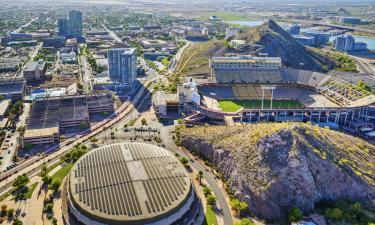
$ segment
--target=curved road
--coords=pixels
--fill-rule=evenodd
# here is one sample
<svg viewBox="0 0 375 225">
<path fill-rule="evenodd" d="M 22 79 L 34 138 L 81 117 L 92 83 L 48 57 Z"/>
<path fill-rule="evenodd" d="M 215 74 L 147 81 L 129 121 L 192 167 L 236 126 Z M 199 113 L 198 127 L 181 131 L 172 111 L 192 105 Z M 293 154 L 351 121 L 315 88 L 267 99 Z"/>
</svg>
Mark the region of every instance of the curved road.
<svg viewBox="0 0 375 225">
<path fill-rule="evenodd" d="M 203 176 L 209 184 L 217 199 L 219 206 L 222 210 L 224 222 L 225 225 L 232 225 L 233 223 L 231 212 L 224 195 L 219 187 L 215 178 L 213 174 L 207 171 L 205 166 L 199 161 L 196 161 L 192 155 L 185 152 L 180 147 L 176 146 L 172 138 L 171 132 L 174 126 L 170 126 L 168 127 L 163 127 L 160 132 L 160 136 L 164 143 L 166 148 L 172 152 L 180 154 L 182 157 L 186 157 L 190 159 L 190 165 L 198 170 L 203 171 Z"/>
</svg>

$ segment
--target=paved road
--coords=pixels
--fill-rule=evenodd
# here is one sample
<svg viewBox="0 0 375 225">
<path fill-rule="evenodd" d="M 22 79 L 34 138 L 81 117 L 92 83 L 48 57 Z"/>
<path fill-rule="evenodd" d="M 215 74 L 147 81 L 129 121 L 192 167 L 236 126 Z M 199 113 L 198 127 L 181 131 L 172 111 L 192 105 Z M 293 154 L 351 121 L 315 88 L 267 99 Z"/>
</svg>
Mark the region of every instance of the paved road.
<svg viewBox="0 0 375 225">
<path fill-rule="evenodd" d="M 225 225 L 229 225 L 233 224 L 233 222 L 230 209 L 228 205 L 225 197 L 218 185 L 214 175 L 211 172 L 207 171 L 205 166 L 199 161 L 194 160 L 194 157 L 190 154 L 188 154 L 180 148 L 174 144 L 172 137 L 171 132 L 174 128 L 174 126 L 170 126 L 161 128 L 160 136 L 164 143 L 166 148 L 171 151 L 179 154 L 183 157 L 188 157 L 190 160 L 190 165 L 198 170 L 203 171 L 203 175 L 206 180 L 210 186 L 216 197 L 218 202 L 219 206 L 222 210 Z"/>
<path fill-rule="evenodd" d="M 116 41 L 120 43 L 123 43 L 120 37 L 118 37 L 118 35 L 114 32 L 110 30 L 101 22 L 100 22 L 103 28 L 108 32 L 109 32 L 110 36 Z"/>
<path fill-rule="evenodd" d="M 23 104 L 24 106 L 23 111 L 19 118 L 19 120 L 16 125 L 16 130 L 15 132 L 8 131 L 4 140 L 3 145 L 8 145 L 9 147 L 4 151 L 2 155 L 4 158 L 0 167 L 1 169 L 0 168 L 1 173 L 6 170 L 6 167 L 12 164 L 13 164 L 12 158 L 15 153 L 20 142 L 19 141 L 20 135 L 17 129 L 18 128 L 22 126 L 25 126 L 27 116 L 29 113 L 30 107 L 30 103 L 25 103 Z M 11 136 L 10 137 L 10 138 L 7 137 Z"/>
<path fill-rule="evenodd" d="M 348 56 L 352 58 L 357 62 L 357 66 L 360 73 L 367 74 L 371 74 L 375 73 L 375 65 L 372 65 L 369 61 L 369 60 L 359 57 L 351 55 Z"/>
<path fill-rule="evenodd" d="M 81 58 L 82 72 L 83 70 L 82 79 L 83 89 L 84 93 L 88 94 L 91 93 L 91 87 L 92 89 L 91 82 L 92 74 L 92 70 L 87 60 L 87 57 L 85 56 L 80 56 Z"/>
<path fill-rule="evenodd" d="M 348 30 L 353 31 L 362 32 L 371 34 L 375 34 L 375 30 L 358 27 L 341 25 L 339 24 L 334 24 L 326 22 L 321 22 L 305 20 L 289 20 L 298 23 L 303 23 L 318 26 L 323 26 L 330 27 L 338 29 Z"/>
</svg>

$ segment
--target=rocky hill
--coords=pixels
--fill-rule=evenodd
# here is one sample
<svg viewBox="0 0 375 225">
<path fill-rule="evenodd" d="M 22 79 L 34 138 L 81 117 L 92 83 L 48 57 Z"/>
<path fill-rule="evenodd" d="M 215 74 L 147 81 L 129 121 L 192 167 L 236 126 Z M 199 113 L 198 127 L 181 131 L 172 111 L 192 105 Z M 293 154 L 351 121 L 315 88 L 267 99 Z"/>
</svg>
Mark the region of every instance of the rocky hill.
<svg viewBox="0 0 375 225">
<path fill-rule="evenodd" d="M 224 45 L 224 41 L 220 40 L 212 40 L 204 42 L 190 45 L 187 49 L 185 49 L 177 66 L 176 71 L 178 74 L 191 76 L 198 75 L 206 75 L 210 74 L 209 61 L 209 57 L 215 56 L 219 56 L 229 51 L 227 47 Z"/>
<path fill-rule="evenodd" d="M 278 221 L 285 218 L 289 210 L 293 207 L 297 207 L 304 211 L 314 210 L 314 205 L 317 201 L 325 199 L 335 200 L 344 198 L 366 202 L 375 199 L 375 147 L 360 139 L 335 131 L 306 124 L 296 123 L 288 123 L 276 124 L 268 124 L 246 125 L 235 127 L 209 126 L 197 126 L 193 128 L 183 129 L 181 142 L 184 147 L 199 154 L 217 167 L 227 180 L 230 187 L 238 198 L 248 203 L 253 213 L 259 217 Z"/>
<path fill-rule="evenodd" d="M 218 56 L 222 56 L 229 53 L 251 54 L 266 53 L 270 56 L 281 57 L 284 66 L 298 69 L 302 67 L 303 69 L 308 70 L 320 71 L 321 72 L 325 71 L 329 62 L 328 57 L 316 51 L 313 51 L 301 45 L 287 32 L 280 27 L 273 21 L 269 20 L 259 27 L 251 28 L 248 32 L 238 35 L 235 39 L 245 40 L 248 45 L 246 48 L 239 50 L 232 48 L 226 41 L 220 40 L 212 40 L 205 42 L 193 44 L 188 47 L 183 53 L 180 61 L 177 67 L 177 73 L 184 75 L 206 75 L 210 73 L 209 64 L 209 57 Z M 335 66 L 337 62 L 334 60 L 330 60 L 331 66 Z M 303 62 L 303 66 L 299 65 Z"/>
<path fill-rule="evenodd" d="M 287 67 L 296 68 L 302 68 L 306 70 L 313 70 L 322 72 L 326 70 L 324 65 L 328 65 L 328 58 L 316 52 L 312 51 L 300 44 L 287 32 L 279 26 L 271 19 L 260 26 L 254 28 L 243 34 L 238 35 L 236 39 L 246 40 L 249 45 L 254 44 L 262 46 L 258 51 L 259 52 L 268 54 L 268 56 L 277 57 L 281 57 L 283 65 Z M 299 65 L 303 62 L 303 66 Z"/>
</svg>

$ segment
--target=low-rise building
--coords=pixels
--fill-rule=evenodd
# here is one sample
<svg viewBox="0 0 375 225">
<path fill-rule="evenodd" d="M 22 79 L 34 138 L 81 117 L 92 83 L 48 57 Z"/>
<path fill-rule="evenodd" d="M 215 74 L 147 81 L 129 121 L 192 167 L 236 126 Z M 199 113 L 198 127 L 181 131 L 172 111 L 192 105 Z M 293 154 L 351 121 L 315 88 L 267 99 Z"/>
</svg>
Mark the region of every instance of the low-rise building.
<svg viewBox="0 0 375 225">
<path fill-rule="evenodd" d="M 174 111 L 178 112 L 179 104 L 178 98 L 177 94 L 168 94 L 163 91 L 157 91 L 153 96 L 153 101 L 152 99 L 154 109 L 157 115 L 161 118 L 166 118 L 169 111 L 173 110 Z"/>
<path fill-rule="evenodd" d="M 22 100 L 24 98 L 25 92 L 26 82 L 23 80 L 1 80 L 0 83 L 0 96 L 1 96 L 5 99 L 9 99 L 14 102 L 18 100 Z"/>
<path fill-rule="evenodd" d="M 0 129 L 3 129 L 7 127 L 9 122 L 9 118 L 6 117 L 6 114 L 9 108 L 11 101 L 12 100 L 7 99 L 5 100 L 1 100 L 0 103 Z"/>
<path fill-rule="evenodd" d="M 100 95 L 88 95 L 68 96 L 39 99 L 35 99 L 33 102 L 27 127 L 24 135 L 23 142 L 25 144 L 30 144 L 34 145 L 43 144 L 55 144 L 59 142 L 61 130 L 74 127 L 83 126 L 88 129 L 90 125 L 90 114 L 106 112 L 109 113 L 114 111 L 114 107 L 112 95 L 108 94 Z"/>
<path fill-rule="evenodd" d="M 144 52 L 144 58 L 149 60 L 154 61 L 158 60 L 158 58 L 163 57 L 169 57 L 171 55 L 169 51 L 152 51 L 150 52 Z"/>
<path fill-rule="evenodd" d="M 309 31 L 307 32 L 303 32 L 303 35 L 306 36 L 310 37 L 314 37 L 315 43 L 315 45 L 327 44 L 329 41 L 329 37 L 330 37 L 329 33 L 325 32 L 313 31 Z"/>
<path fill-rule="evenodd" d="M 246 41 L 242 40 L 232 40 L 230 43 L 233 47 L 237 49 L 241 49 L 245 47 L 246 45 Z"/>
<path fill-rule="evenodd" d="M 49 47 L 60 48 L 64 46 L 65 44 L 65 38 L 61 37 L 55 37 L 51 38 L 45 38 L 43 41 L 43 47 Z"/>
<path fill-rule="evenodd" d="M 339 23 L 350 24 L 354 25 L 361 24 L 361 20 L 360 18 L 350 17 L 340 17 L 339 21 L 341 22 Z"/>
<path fill-rule="evenodd" d="M 296 41 L 303 45 L 312 46 L 315 44 L 315 39 L 314 37 L 310 37 L 297 35 L 298 36 L 293 36 Z"/>
<path fill-rule="evenodd" d="M 141 43 L 142 47 L 146 49 L 151 48 L 159 49 L 164 48 L 169 46 L 169 45 L 166 41 L 160 40 L 142 40 Z"/>
<path fill-rule="evenodd" d="M 46 62 L 42 61 L 44 60 L 40 60 L 38 61 L 33 61 L 28 63 L 27 67 L 23 72 L 24 78 L 25 78 L 27 82 L 35 81 L 39 81 L 43 79 L 45 77 L 46 69 L 47 69 Z"/>
<path fill-rule="evenodd" d="M 292 24 L 294 25 L 289 26 L 287 30 L 291 35 L 300 35 L 301 26 L 297 24 Z"/>
<path fill-rule="evenodd" d="M 71 53 L 61 53 L 60 56 L 60 60 L 61 58 L 62 63 L 67 64 L 76 64 L 77 62 L 77 56 L 75 52 L 73 51 L 69 52 Z"/>
<path fill-rule="evenodd" d="M 228 27 L 227 29 L 226 27 L 226 32 L 225 39 L 226 39 L 237 36 L 241 31 L 241 29 L 240 28 L 232 27 Z"/>
</svg>

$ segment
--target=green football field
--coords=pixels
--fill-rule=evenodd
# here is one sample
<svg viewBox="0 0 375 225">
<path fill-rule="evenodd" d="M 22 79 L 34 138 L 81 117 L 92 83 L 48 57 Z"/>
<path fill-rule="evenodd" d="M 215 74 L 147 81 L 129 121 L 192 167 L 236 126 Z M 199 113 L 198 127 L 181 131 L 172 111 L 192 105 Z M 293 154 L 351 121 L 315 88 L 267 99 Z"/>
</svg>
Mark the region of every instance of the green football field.
<svg viewBox="0 0 375 225">
<path fill-rule="evenodd" d="M 242 107 L 246 109 L 260 109 L 262 106 L 262 100 L 219 100 L 218 102 L 221 109 L 225 112 L 235 112 L 241 108 Z M 272 108 L 301 108 L 304 106 L 300 102 L 291 100 L 273 100 L 272 103 Z M 271 101 L 269 100 L 264 100 L 264 104 L 263 106 L 265 109 L 270 108 Z"/>
</svg>

